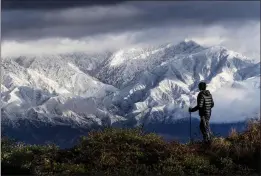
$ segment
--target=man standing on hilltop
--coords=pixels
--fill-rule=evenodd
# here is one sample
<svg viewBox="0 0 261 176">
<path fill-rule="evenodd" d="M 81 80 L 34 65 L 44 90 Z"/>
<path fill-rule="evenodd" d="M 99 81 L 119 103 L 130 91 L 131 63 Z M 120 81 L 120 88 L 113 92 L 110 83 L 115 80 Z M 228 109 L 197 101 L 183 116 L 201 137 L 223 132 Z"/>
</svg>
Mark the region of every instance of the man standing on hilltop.
<svg viewBox="0 0 261 176">
<path fill-rule="evenodd" d="M 214 102 L 211 94 L 208 89 L 207 91 L 206 88 L 206 83 L 204 82 L 200 82 L 198 85 L 198 87 L 200 91 L 197 97 L 197 105 L 193 108 L 189 107 L 189 112 L 194 112 L 198 110 L 201 121 L 200 122 L 200 129 L 203 136 L 204 142 L 209 143 L 211 139 L 211 135 L 209 123 L 210 118 L 211 114 L 211 110 L 214 106 Z"/>
</svg>

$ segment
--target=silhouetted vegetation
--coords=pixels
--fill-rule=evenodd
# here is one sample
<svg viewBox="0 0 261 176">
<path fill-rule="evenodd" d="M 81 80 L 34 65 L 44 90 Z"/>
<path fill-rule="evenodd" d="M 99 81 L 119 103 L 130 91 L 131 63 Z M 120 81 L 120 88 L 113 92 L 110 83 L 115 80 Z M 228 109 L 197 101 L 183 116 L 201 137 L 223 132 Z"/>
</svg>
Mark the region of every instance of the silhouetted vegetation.
<svg viewBox="0 0 261 176">
<path fill-rule="evenodd" d="M 261 146 L 260 133 L 260 121 L 251 121 L 246 131 L 242 133 L 238 133 L 233 129 L 228 138 L 214 138 L 211 145 L 207 145 L 197 142 L 185 144 L 181 144 L 177 142 L 167 142 L 157 135 L 152 133 L 148 134 L 144 134 L 140 129 L 116 129 L 112 128 L 103 130 L 90 132 L 87 136 L 82 138 L 73 148 L 67 149 L 61 149 L 54 145 L 27 145 L 14 141 L 2 136 L 2 159 L 2 174 L 11 175 L 11 174 L 28 175 L 104 175 L 122 175 L 126 176 L 141 175 L 235 175 L 259 175 L 260 171 L 260 150 Z"/>
</svg>

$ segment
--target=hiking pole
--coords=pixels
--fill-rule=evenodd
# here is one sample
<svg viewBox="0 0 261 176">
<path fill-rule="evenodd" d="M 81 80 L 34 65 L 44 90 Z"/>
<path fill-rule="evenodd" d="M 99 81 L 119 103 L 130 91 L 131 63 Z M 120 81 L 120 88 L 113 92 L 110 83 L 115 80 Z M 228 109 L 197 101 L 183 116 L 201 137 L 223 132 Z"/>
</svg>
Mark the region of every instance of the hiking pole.
<svg viewBox="0 0 261 176">
<path fill-rule="evenodd" d="M 191 120 L 191 112 L 189 111 L 190 116 L 189 117 L 189 132 L 190 136 L 189 139 L 189 143 L 193 142 L 192 141 L 192 132 L 191 127 L 192 129 Z M 187 110 L 188 106 L 185 107 L 183 107 L 183 109 L 186 108 Z M 186 114 L 188 113 L 185 113 L 185 116 L 188 116 Z"/>
<path fill-rule="evenodd" d="M 191 112 L 189 112 L 190 116 L 190 144 L 192 142 L 192 138 L 191 129 Z"/>
</svg>

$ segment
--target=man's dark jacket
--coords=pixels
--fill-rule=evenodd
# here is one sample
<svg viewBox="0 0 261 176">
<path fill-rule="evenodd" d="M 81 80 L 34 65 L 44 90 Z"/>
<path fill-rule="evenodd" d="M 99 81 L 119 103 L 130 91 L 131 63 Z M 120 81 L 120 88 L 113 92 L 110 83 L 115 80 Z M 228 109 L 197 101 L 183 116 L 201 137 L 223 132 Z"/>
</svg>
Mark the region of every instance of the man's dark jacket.
<svg viewBox="0 0 261 176">
<path fill-rule="evenodd" d="M 202 92 L 201 90 L 197 97 L 197 106 L 196 106 L 190 110 L 192 111 L 190 112 L 194 112 L 198 110 L 199 110 L 199 116 L 211 116 L 211 108 L 215 107 L 214 106 L 214 102 L 211 94 L 208 90 L 203 90 Z"/>
</svg>

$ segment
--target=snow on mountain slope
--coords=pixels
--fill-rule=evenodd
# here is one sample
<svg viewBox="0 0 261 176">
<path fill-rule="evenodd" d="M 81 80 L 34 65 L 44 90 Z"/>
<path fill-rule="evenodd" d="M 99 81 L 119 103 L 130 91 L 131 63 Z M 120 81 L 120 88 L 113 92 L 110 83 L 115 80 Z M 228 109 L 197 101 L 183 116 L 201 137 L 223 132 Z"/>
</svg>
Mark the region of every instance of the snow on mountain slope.
<svg viewBox="0 0 261 176">
<path fill-rule="evenodd" d="M 172 122 L 177 119 L 187 117 L 187 107 L 195 104 L 197 93 L 197 84 L 204 79 L 208 84 L 208 88 L 213 94 L 227 86 L 234 90 L 241 89 L 246 92 L 249 88 L 245 85 L 251 84 L 251 90 L 260 92 L 260 63 L 254 64 L 242 55 L 218 46 L 205 48 L 192 41 L 183 41 L 177 45 L 169 44 L 148 48 L 135 48 L 117 51 L 113 53 L 107 53 L 90 56 L 83 54 L 71 54 L 12 58 L 4 58 L 3 65 L 4 69 L 2 99 L 2 113 L 6 119 L 24 118 L 56 124 L 66 124 L 86 126 L 93 124 L 99 125 L 116 123 L 129 120 L 134 125 L 141 124 L 144 120 L 148 122 Z"/>
<path fill-rule="evenodd" d="M 117 91 L 115 87 L 103 83 L 91 76 L 86 72 L 82 71 L 77 65 L 80 61 L 75 58 L 71 58 L 58 56 L 41 56 L 37 57 L 5 58 L 3 61 L 3 67 L 4 73 L 3 78 L 1 95 L 2 99 L 2 105 L 3 119 L 19 119 L 24 118 L 54 123 L 55 124 L 64 121 L 62 123 L 83 125 L 92 122 L 99 124 L 101 124 L 100 119 L 111 116 L 106 110 L 102 110 L 102 105 L 97 105 L 92 103 L 89 98 L 97 99 L 97 101 L 107 95 Z M 98 67 L 98 63 L 95 67 Z"/>
<path fill-rule="evenodd" d="M 249 67 L 244 68 L 238 71 L 238 75 L 240 75 L 241 79 L 245 79 L 259 75 L 260 75 L 260 62 L 258 63 L 253 65 Z"/>
<path fill-rule="evenodd" d="M 244 56 L 228 50 L 222 47 L 211 47 L 198 50 L 189 54 L 180 54 L 174 55 L 171 59 L 167 59 L 159 65 L 145 71 L 137 76 L 124 88 L 119 91 L 113 98 L 113 103 L 126 113 L 136 115 L 149 109 L 149 116 L 151 119 L 155 118 L 161 121 L 166 118 L 172 121 L 179 118 L 184 118 L 184 111 L 181 111 L 182 108 L 195 104 L 197 92 L 197 84 L 201 81 L 206 81 L 208 84 L 208 89 L 212 92 L 214 92 L 226 85 L 233 83 L 236 81 L 243 81 L 251 75 L 259 76 L 257 69 L 253 70 L 251 68 L 257 66 L 247 60 Z M 187 112 L 187 108 L 183 109 Z"/>
<path fill-rule="evenodd" d="M 168 60 L 173 59 L 176 55 L 181 54 L 186 54 L 195 53 L 204 49 L 203 47 L 192 41 L 184 41 L 177 45 L 169 44 L 163 45 L 158 48 L 153 47 L 149 48 L 137 48 L 125 50 L 121 50 L 116 52 L 110 57 L 105 66 L 100 69 L 97 73 L 97 77 L 102 81 L 120 88 L 126 87 L 128 83 L 137 76 L 139 76 L 142 72 L 150 70 Z"/>
<path fill-rule="evenodd" d="M 74 64 L 67 59 L 60 56 L 53 57 L 41 56 L 34 58 L 27 57 L 19 58 L 12 58 L 4 59 L 4 72 L 3 83 L 5 87 L 10 88 L 23 85 L 25 86 L 34 87 L 51 92 L 55 92 L 59 94 L 66 94 L 77 95 L 85 97 L 102 97 L 109 93 L 118 90 L 112 86 L 104 84 L 87 73 L 82 71 Z"/>
<path fill-rule="evenodd" d="M 112 120 L 116 118 L 120 120 L 125 120 L 122 117 L 112 114 L 105 109 L 99 103 L 99 98 L 86 98 L 77 96 L 73 97 L 62 95 L 56 95 L 37 89 L 24 86 L 20 86 L 15 88 L 7 93 L 2 95 L 2 124 L 10 123 L 10 119 L 12 124 L 16 125 L 15 123 L 21 119 L 28 119 L 32 121 L 38 121 L 43 123 L 47 123 L 57 125 L 61 125 L 82 126 L 87 127 L 91 125 L 110 125 Z"/>
<path fill-rule="evenodd" d="M 232 88 L 243 89 L 254 89 L 252 88 L 260 89 L 260 75 L 258 76 L 250 77 L 242 81 L 234 81 L 232 85 L 231 86 Z"/>
</svg>

